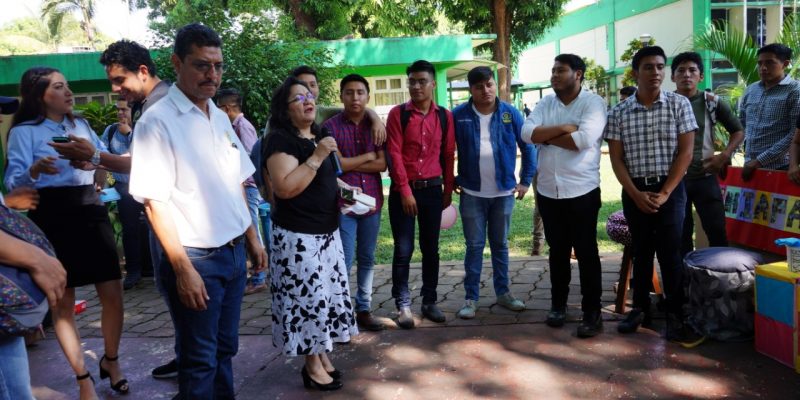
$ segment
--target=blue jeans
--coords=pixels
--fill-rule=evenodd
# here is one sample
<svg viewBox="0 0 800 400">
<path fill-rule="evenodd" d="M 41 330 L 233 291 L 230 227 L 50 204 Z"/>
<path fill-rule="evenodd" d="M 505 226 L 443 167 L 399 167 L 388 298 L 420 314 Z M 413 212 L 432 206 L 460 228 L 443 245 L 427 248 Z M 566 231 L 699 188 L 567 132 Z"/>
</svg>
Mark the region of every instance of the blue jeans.
<svg viewBox="0 0 800 400">
<path fill-rule="evenodd" d="M 419 244 L 422 255 L 422 285 L 421 292 L 423 305 L 435 304 L 437 300 L 437 293 L 439 266 L 438 242 L 441 223 L 441 215 L 443 207 L 443 197 L 441 185 L 427 188 L 413 190 L 412 194 L 415 198 L 418 211 L 417 216 L 409 216 L 403 212 L 400 193 L 394 190 L 390 192 L 389 201 L 390 222 L 394 241 L 394 249 L 392 271 L 392 295 L 398 308 L 411 306 L 411 300 L 408 282 L 409 278 L 409 264 L 414 250 L 415 218 L 419 223 Z"/>
<path fill-rule="evenodd" d="M 510 226 L 514 200 L 513 195 L 490 198 L 478 197 L 462 192 L 459 205 L 466 244 L 466 252 L 464 262 L 466 275 L 464 281 L 465 299 L 477 301 L 479 299 L 480 277 L 483 260 L 483 254 L 487 233 L 487 225 L 493 272 L 493 282 L 495 294 L 499 296 L 508 293 L 509 289 L 508 267 L 509 263 L 508 244 L 507 238 Z"/>
<path fill-rule="evenodd" d="M 0 380 L 0 400 L 30 400 L 34 399 L 31 390 L 28 359 L 23 336 L 14 336 L 12 337 L 0 337 Z"/>
<path fill-rule="evenodd" d="M 208 309 L 201 311 L 191 310 L 182 303 L 177 292 L 176 275 L 165 257 L 159 269 L 163 286 L 167 293 L 170 311 L 175 327 L 178 344 L 179 393 L 176 399 L 234 399 L 232 359 L 238 350 L 238 330 L 240 311 L 246 278 L 246 256 L 244 242 L 240 240 L 235 246 L 224 245 L 217 248 L 205 249 L 184 247 L 189 258 L 202 279 L 209 298 L 206 302 Z"/>
<path fill-rule="evenodd" d="M 683 178 L 687 197 L 682 239 L 681 256 L 683 257 L 694 249 L 694 242 L 692 237 L 694 229 L 694 220 L 692 216 L 692 203 L 696 210 L 711 247 L 728 247 L 724 206 L 720 187 L 716 175 L 711 175 L 693 179 Z"/>
<path fill-rule="evenodd" d="M 680 254 L 681 240 L 686 201 L 686 195 L 682 180 L 675 188 L 665 203 L 653 214 L 647 214 L 642 212 L 623 189 L 622 196 L 623 211 L 631 234 L 633 251 L 633 307 L 648 311 L 650 304 L 650 290 L 652 283 L 654 254 L 657 258 L 661 271 L 667 312 L 682 316 L 682 306 L 684 302 L 683 279 L 683 264 Z M 641 191 L 659 192 L 663 183 L 652 185 L 645 185 L 634 178 L 634 184 Z"/>
<path fill-rule="evenodd" d="M 341 215 L 339 230 L 343 247 L 348 277 L 350 273 L 354 257 L 357 253 L 357 290 L 355 298 L 355 312 L 370 311 L 373 280 L 374 254 L 377 242 L 377 238 L 379 231 L 381 214 L 379 210 L 376 214 L 365 216 L 357 216 Z"/>
<path fill-rule="evenodd" d="M 257 187 L 245 186 L 245 191 L 247 199 L 248 207 L 252 221 L 258 235 L 259 243 L 263 243 L 263 236 L 260 227 L 258 213 L 258 207 L 263 201 Z M 248 281 L 251 285 L 260 285 L 265 283 L 266 275 L 266 271 L 261 272 L 251 275 Z"/>
<path fill-rule="evenodd" d="M 125 258 L 125 269 L 128 275 L 132 277 L 141 277 L 142 273 L 142 248 L 143 242 L 147 239 L 142 237 L 143 227 L 145 221 L 143 204 L 136 201 L 129 193 L 127 182 L 116 182 L 114 187 L 121 196 L 117 203 L 120 222 L 122 226 L 122 239 Z"/>
</svg>

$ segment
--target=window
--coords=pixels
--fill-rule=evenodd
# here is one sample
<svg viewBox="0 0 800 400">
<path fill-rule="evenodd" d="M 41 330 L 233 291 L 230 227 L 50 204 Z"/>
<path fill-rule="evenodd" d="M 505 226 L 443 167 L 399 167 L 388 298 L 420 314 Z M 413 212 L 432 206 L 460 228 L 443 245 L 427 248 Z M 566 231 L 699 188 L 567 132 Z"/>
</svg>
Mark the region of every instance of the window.
<svg viewBox="0 0 800 400">
<path fill-rule="evenodd" d="M 404 86 L 405 76 L 390 76 L 386 77 L 375 78 L 375 87 L 373 95 L 375 106 L 391 106 L 404 103 L 409 99 L 407 88 Z"/>
<path fill-rule="evenodd" d="M 80 94 L 73 94 L 74 102 L 77 105 L 81 105 L 86 104 L 90 102 L 97 102 L 101 104 L 101 105 L 105 105 L 109 103 L 109 95 L 106 93 L 84 93 Z"/>
<path fill-rule="evenodd" d="M 761 47 L 767 44 L 766 41 L 767 28 L 766 21 L 766 8 L 748 8 L 747 13 L 747 24 L 746 28 L 748 35 L 752 37 L 757 47 Z"/>
</svg>

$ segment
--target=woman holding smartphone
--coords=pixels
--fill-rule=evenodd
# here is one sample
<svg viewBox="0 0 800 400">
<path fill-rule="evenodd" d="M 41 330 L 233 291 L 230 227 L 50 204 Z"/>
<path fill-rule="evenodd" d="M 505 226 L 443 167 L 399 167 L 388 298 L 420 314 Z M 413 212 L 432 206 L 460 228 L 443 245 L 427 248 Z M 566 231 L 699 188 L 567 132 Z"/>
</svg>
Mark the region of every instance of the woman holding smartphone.
<svg viewBox="0 0 800 400">
<path fill-rule="evenodd" d="M 123 393 L 128 392 L 128 383 L 122 373 L 117 359 L 123 320 L 121 273 L 112 229 L 105 206 L 100 202 L 96 188 L 94 172 L 73 167 L 67 160 L 59 159 L 50 142 L 72 135 L 89 139 L 100 151 L 106 148 L 84 119 L 73 116 L 73 96 L 64 77 L 56 68 L 34 67 L 24 72 L 20 84 L 21 106 L 14 115 L 8 141 L 8 161 L 4 181 L 7 188 L 32 187 L 38 189 L 40 200 L 37 209 L 30 212 L 29 217 L 40 227 L 52 244 L 59 260 L 67 271 L 67 288 L 64 295 L 51 310 L 57 339 L 78 381 L 81 399 L 97 399 L 92 377 L 85 365 L 79 335 L 74 317 L 75 287 L 94 283 L 102 306 L 101 327 L 104 339 L 105 355 L 99 361 L 100 378 L 110 378 L 112 390 Z M 99 163 L 99 152 L 93 159 L 95 168 Z"/>
</svg>

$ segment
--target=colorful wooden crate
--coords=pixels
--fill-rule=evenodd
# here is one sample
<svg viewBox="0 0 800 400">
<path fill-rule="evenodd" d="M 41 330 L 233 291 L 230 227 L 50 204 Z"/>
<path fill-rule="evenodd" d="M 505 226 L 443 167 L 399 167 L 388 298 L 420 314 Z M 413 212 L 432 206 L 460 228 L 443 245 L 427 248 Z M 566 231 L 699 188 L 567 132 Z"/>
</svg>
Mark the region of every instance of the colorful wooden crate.
<svg viewBox="0 0 800 400">
<path fill-rule="evenodd" d="M 800 374 L 800 348 L 798 348 L 798 338 L 800 331 L 800 273 L 790 272 L 786 262 L 756 266 L 755 296 L 756 300 L 755 327 L 755 346 L 757 351 L 793 368 Z"/>
</svg>

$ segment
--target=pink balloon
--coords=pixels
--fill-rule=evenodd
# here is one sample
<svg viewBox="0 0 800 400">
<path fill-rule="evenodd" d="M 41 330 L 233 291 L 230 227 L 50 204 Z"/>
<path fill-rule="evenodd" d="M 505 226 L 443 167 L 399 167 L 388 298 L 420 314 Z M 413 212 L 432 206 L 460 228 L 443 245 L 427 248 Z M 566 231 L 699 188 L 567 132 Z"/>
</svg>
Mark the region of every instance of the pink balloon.
<svg viewBox="0 0 800 400">
<path fill-rule="evenodd" d="M 455 223 L 457 219 L 458 215 L 456 208 L 451 204 L 446 208 L 442 211 L 441 224 L 441 229 L 448 229 L 452 227 Z"/>
</svg>

